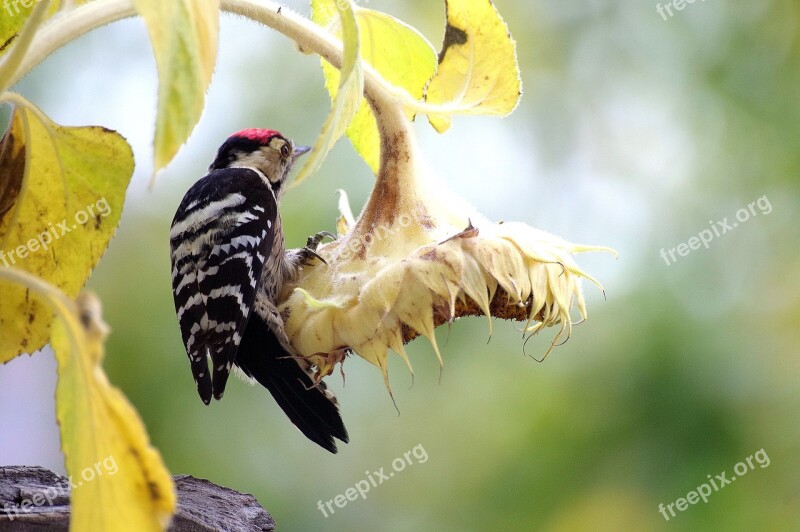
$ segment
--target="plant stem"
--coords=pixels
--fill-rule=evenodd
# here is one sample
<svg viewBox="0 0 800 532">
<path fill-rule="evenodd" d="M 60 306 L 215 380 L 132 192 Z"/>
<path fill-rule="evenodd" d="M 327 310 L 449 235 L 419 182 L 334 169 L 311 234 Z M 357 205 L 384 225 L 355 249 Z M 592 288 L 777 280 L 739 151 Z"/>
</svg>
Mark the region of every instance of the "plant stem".
<svg viewBox="0 0 800 532">
<path fill-rule="evenodd" d="M 113 22 L 138 15 L 130 0 L 94 0 L 63 13 L 46 23 L 38 32 L 19 67 L 11 77 L 8 86 L 12 86 L 56 50 L 88 32 Z M 221 11 L 240 15 L 265 25 L 285 35 L 297 43 L 302 50 L 318 54 L 336 67 L 341 68 L 342 46 L 340 41 L 310 20 L 274 2 L 267 0 L 220 0 Z M 378 72 L 365 63 L 365 93 L 379 97 L 379 93 L 394 100 L 414 100 L 408 93 L 388 83 Z M 7 56 L 1 64 L 7 62 Z"/>
<path fill-rule="evenodd" d="M 369 95 L 367 97 L 375 115 L 380 135 L 380 168 L 376 183 L 368 201 L 357 221 L 352 233 L 362 235 L 371 233 L 372 228 L 380 226 L 391 226 L 401 213 L 411 214 L 418 206 L 417 189 L 418 162 L 416 137 L 412 124 L 405 115 L 403 107 L 383 93 L 376 97 Z"/>
<path fill-rule="evenodd" d="M 9 87 L 15 84 L 23 77 L 53 52 L 86 33 L 109 23 L 136 15 L 136 11 L 129 0 L 98 0 L 80 6 L 62 14 L 40 28 L 19 66 L 10 77 L 7 83 Z M 8 54 L 14 54 L 12 49 Z"/>
<path fill-rule="evenodd" d="M 405 91 L 387 82 L 376 70 L 364 64 L 365 94 L 375 113 L 381 137 L 381 169 L 372 195 L 362 214 L 356 227 L 359 231 L 367 231 L 377 223 L 388 223 L 395 217 L 398 208 L 411 207 L 410 203 L 416 200 L 416 142 L 411 123 L 404 114 L 403 105 L 416 101 Z M 93 29 L 138 14 L 130 0 L 96 0 L 72 9 L 40 28 L 20 64 L 10 76 L 8 86 L 12 86 L 54 51 Z M 295 41 L 302 50 L 316 53 L 337 68 L 341 68 L 343 52 L 341 41 L 312 21 L 269 0 L 220 0 L 222 11 L 240 15 L 270 27 Z"/>
</svg>

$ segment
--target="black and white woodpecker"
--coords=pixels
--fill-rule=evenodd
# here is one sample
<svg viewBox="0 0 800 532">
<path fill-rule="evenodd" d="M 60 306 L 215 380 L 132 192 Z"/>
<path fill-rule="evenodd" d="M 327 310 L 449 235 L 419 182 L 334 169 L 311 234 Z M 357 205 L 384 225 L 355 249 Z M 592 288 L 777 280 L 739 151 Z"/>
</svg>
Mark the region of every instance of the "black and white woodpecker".
<svg viewBox="0 0 800 532">
<path fill-rule="evenodd" d="M 323 233 L 309 240 L 307 248 L 286 250 L 278 204 L 285 182 L 294 162 L 311 148 L 298 146 L 275 130 L 247 129 L 230 136 L 222 145 L 207 174 L 189 189 L 178 208 L 170 232 L 173 292 L 177 317 L 199 395 L 207 405 L 213 397 L 221 400 L 230 371 L 239 368 L 246 379 L 256 381 L 268 389 L 289 418 L 308 438 L 331 452 L 336 452 L 335 437 L 346 443 L 349 438 L 340 416 L 336 399 L 323 383 L 315 384 L 309 363 L 295 355 L 285 332 L 282 319 L 277 309 L 277 298 L 284 282 L 296 274 L 303 264 L 318 257 L 314 252 Z M 208 358 L 213 364 L 209 372 Z"/>
</svg>

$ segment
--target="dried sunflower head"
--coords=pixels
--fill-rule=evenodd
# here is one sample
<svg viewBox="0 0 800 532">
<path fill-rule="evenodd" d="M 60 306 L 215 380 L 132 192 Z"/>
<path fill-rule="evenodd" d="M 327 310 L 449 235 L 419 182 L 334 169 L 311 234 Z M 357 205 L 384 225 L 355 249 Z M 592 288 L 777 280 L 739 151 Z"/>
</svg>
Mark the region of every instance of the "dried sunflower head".
<svg viewBox="0 0 800 532">
<path fill-rule="evenodd" d="M 414 372 L 402 345 L 420 334 L 429 340 L 441 365 L 442 359 L 434 334 L 435 327 L 463 316 L 486 315 L 491 333 L 491 316 L 527 322 L 524 331 L 530 335 L 545 327 L 560 326 L 549 352 L 564 334 L 570 335 L 573 322 L 569 309 L 576 305 L 581 319 L 587 318 L 581 278 L 600 284 L 578 267 L 572 254 L 609 248 L 576 245 L 521 223 L 493 223 L 460 201 L 433 205 L 428 202 L 410 202 L 396 215 L 365 222 L 370 217 L 369 206 L 357 224 L 353 221 L 344 194 L 339 223 L 340 238 L 318 250 L 327 263 L 303 271 L 294 284 L 286 287 L 281 308 L 287 332 L 299 356 L 306 357 L 317 366 L 317 379 L 327 375 L 352 351 L 380 368 L 388 389 L 388 350 L 396 352 Z"/>
</svg>

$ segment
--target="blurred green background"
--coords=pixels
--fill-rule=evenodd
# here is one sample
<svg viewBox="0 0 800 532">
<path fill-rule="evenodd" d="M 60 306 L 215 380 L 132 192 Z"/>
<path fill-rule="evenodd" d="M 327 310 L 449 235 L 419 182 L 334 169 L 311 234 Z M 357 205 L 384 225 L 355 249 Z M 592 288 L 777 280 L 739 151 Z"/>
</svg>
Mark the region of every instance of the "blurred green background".
<svg viewBox="0 0 800 532">
<path fill-rule="evenodd" d="M 384 389 L 379 371 L 357 357 L 347 360 L 345 387 L 337 373 L 327 380 L 337 394 L 352 441 L 334 457 L 307 441 L 288 421 L 265 390 L 233 382 L 223 402 L 205 408 L 197 398 L 181 343 L 171 300 L 167 228 L 183 193 L 202 174 L 228 133 L 250 126 L 277 128 L 300 143 L 312 143 L 329 107 L 317 58 L 299 54 L 287 39 L 254 23 L 223 16 L 220 55 L 205 114 L 196 131 L 152 191 L 148 190 L 157 79 L 142 21 L 127 20 L 89 34 L 51 57 L 16 88 L 59 124 L 100 124 L 119 130 L 133 144 L 138 164 L 119 231 L 89 284 L 104 300 L 106 318 L 113 328 L 106 364 L 109 377 L 135 403 L 172 473 L 187 473 L 256 495 L 284 530 L 459 530 L 800 530 L 800 310 L 798 198 L 800 191 L 800 5 L 794 0 L 693 2 L 664 20 L 654 2 L 545 0 L 495 0 L 517 42 L 525 95 L 509 119 L 462 117 L 441 137 L 420 119 L 417 126 L 431 166 L 490 218 L 522 221 L 577 242 L 612 246 L 621 253 L 618 261 L 606 255 L 581 255 L 578 262 L 604 283 L 607 297 L 586 283 L 590 319 L 542 363 L 534 361 L 550 345 L 547 333 L 523 346 L 518 324 L 497 322 L 490 343 L 484 318 L 465 319 L 438 331 L 446 363 L 442 380 L 431 347 L 421 339 L 408 346 L 417 373 L 414 385 L 397 356 L 390 368 L 399 417 Z M 0 367 L 0 464 L 42 464 L 63 472 L 53 411 L 54 363 L 48 351 Z M 300 246 L 309 234 L 334 227 L 337 188 L 346 189 L 356 211 L 368 196 L 373 177 L 345 139 L 333 152 L 320 173 L 287 196 L 282 207 L 289 245 Z M 762 448 L 771 461 L 667 521 L 657 510 L 733 466 Z M 317 508 L 318 500 L 327 501 L 420 444 L 428 456 L 327 518 Z M 764 196 L 772 207 L 669 266 L 659 255 Z M 361 5 L 391 13 L 421 30 L 438 49 L 445 28 L 442 3 L 376 0 Z M 304 2 L 287 3 L 307 14 Z"/>
</svg>

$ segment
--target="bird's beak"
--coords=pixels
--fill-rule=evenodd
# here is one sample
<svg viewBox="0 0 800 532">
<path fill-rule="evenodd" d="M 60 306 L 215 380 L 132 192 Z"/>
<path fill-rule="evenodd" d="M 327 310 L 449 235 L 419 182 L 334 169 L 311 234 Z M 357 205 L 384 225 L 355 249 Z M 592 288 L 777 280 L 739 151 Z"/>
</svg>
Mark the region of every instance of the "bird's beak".
<svg viewBox="0 0 800 532">
<path fill-rule="evenodd" d="M 292 159 L 295 160 L 308 152 L 312 149 L 310 146 L 296 146 L 292 154 Z"/>
</svg>

